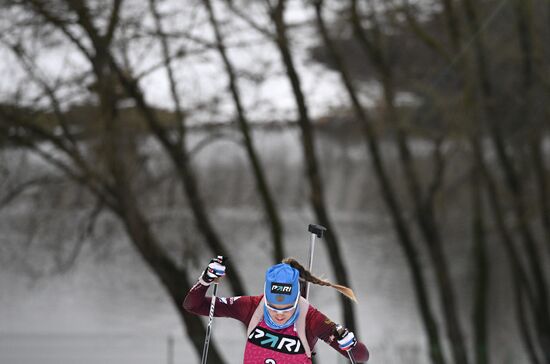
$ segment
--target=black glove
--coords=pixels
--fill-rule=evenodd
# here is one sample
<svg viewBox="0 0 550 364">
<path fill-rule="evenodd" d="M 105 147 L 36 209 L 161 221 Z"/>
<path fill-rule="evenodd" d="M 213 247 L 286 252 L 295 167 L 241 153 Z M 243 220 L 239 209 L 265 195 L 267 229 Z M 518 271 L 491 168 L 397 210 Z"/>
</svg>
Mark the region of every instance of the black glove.
<svg viewBox="0 0 550 364">
<path fill-rule="evenodd" d="M 348 351 L 352 349 L 357 343 L 357 340 L 355 336 L 352 332 L 340 325 L 336 325 L 334 334 L 337 341 L 341 350 Z"/>
<path fill-rule="evenodd" d="M 224 276 L 226 268 L 225 263 L 227 258 L 223 256 L 218 256 L 218 257 L 211 259 L 207 267 L 204 271 L 199 279 L 200 283 L 207 286 L 211 284 L 214 280 Z"/>
</svg>

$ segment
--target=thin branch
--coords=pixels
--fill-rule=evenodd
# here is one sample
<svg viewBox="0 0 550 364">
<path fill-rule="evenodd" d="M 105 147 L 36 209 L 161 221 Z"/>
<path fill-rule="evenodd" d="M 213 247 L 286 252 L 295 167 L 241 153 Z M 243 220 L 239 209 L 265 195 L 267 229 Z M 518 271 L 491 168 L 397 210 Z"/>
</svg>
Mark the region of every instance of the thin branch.
<svg viewBox="0 0 550 364">
<path fill-rule="evenodd" d="M 446 164 L 444 156 L 442 150 L 443 138 L 441 137 L 435 140 L 434 143 L 433 159 L 434 171 L 432 179 L 428 187 L 424 204 L 426 206 L 433 206 L 436 193 L 442 188 L 444 177 Z"/>
<path fill-rule="evenodd" d="M 25 70 L 32 80 L 42 87 L 46 96 L 50 99 L 52 107 L 60 125 L 64 135 L 71 145 L 72 152 L 80 155 L 79 149 L 75 140 L 68 128 L 68 124 L 64 114 L 62 113 L 59 100 L 56 96 L 54 89 L 48 85 L 44 78 L 38 75 L 38 67 L 30 58 L 21 45 L 15 45 L 9 44 L 2 40 L 5 45 L 10 48 Z"/>
<path fill-rule="evenodd" d="M 81 171 L 82 175 L 74 171 L 70 166 L 49 154 L 41 150 L 30 138 L 26 138 L 20 135 L 10 134 L 10 139 L 34 151 L 66 173 L 72 178 L 80 183 L 88 186 L 96 193 L 109 201 L 111 206 L 116 206 L 107 196 L 112 195 L 113 190 L 109 182 L 105 180 L 91 170 L 86 163 L 73 153 L 71 149 L 67 147 L 63 139 L 57 137 L 44 129 L 13 114 L 6 111 L 5 107 L 0 107 L 0 124 L 6 125 L 6 131 L 9 125 L 24 130 L 39 139 L 44 139 L 50 142 L 60 151 L 76 164 Z"/>
<path fill-rule="evenodd" d="M 275 33 L 268 28 L 262 26 L 244 11 L 240 9 L 230 0 L 225 0 L 225 3 L 230 11 L 236 15 L 254 29 L 265 36 L 272 41 L 276 41 L 277 37 L 276 33 Z"/>
<path fill-rule="evenodd" d="M 106 33 L 104 37 L 106 44 L 111 44 L 116 28 L 120 20 L 120 11 L 123 0 L 114 0 L 113 5 L 113 7 L 110 18 Z"/>
<path fill-rule="evenodd" d="M 408 25 L 418 38 L 419 38 L 431 49 L 443 57 L 446 62 L 450 63 L 452 59 L 450 54 L 440 42 L 428 32 L 425 30 L 412 13 L 411 6 L 408 0 L 402 0 L 402 5 L 399 9 L 397 5 L 394 5 L 394 8 L 404 14 Z M 392 3 L 395 1 L 391 0 L 390 2 Z"/>
<path fill-rule="evenodd" d="M 50 11 L 48 10 L 43 2 L 39 0 L 27 0 L 32 5 L 33 9 L 47 21 L 52 24 L 57 28 L 64 33 L 71 42 L 89 59 L 93 58 L 92 51 L 87 49 L 84 45 L 78 38 L 78 37 L 69 31 L 67 24 L 64 20 L 56 16 Z"/>
<path fill-rule="evenodd" d="M 17 198 L 33 187 L 57 182 L 59 181 L 49 176 L 44 176 L 40 177 L 36 177 L 18 184 L 14 187 L 10 188 L 6 187 L 1 187 L 6 191 L 2 194 L 6 195 L 0 200 L 0 209 L 5 207 Z"/>
</svg>

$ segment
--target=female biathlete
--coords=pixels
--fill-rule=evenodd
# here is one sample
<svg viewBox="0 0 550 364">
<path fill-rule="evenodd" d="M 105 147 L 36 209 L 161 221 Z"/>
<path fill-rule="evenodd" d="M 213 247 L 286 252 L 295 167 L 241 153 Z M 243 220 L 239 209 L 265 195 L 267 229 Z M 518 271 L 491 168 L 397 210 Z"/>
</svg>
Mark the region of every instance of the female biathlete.
<svg viewBox="0 0 550 364">
<path fill-rule="evenodd" d="M 351 299 L 355 300 L 352 290 L 315 277 L 295 260 L 288 257 L 281 263 L 270 267 L 265 274 L 264 295 L 223 298 L 216 298 L 214 317 L 229 317 L 241 321 L 247 328 L 248 339 L 245 348 L 243 364 L 312 364 L 311 358 L 314 347 L 318 339 L 322 339 L 346 358 L 350 352 L 357 363 L 366 362 L 369 357 L 369 352 L 363 343 L 359 342 L 351 331 L 339 327 L 300 295 L 300 280 L 320 285 L 333 287 Z M 211 297 L 206 297 L 207 288 L 211 283 L 225 275 L 224 257 L 217 257 L 211 261 L 197 282 L 188 293 L 184 301 L 184 308 L 191 313 L 205 316 L 209 315 Z"/>
</svg>

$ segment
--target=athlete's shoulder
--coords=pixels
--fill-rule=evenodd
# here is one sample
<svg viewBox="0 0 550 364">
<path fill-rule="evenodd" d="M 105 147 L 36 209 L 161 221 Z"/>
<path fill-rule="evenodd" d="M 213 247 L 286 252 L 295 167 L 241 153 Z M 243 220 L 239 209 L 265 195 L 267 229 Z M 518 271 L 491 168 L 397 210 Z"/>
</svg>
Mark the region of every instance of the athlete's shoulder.
<svg viewBox="0 0 550 364">
<path fill-rule="evenodd" d="M 258 295 L 256 296 L 246 296 L 250 298 L 250 302 L 254 303 L 255 305 L 259 305 L 261 300 L 262 300 L 263 296 L 264 295 Z"/>
<path fill-rule="evenodd" d="M 258 295 L 260 296 L 246 296 L 238 297 L 241 299 L 246 303 L 254 307 L 258 306 L 259 305 L 261 300 L 263 297 L 263 295 Z"/>
<path fill-rule="evenodd" d="M 322 312 L 314 306 L 310 304 L 308 310 L 306 317 L 306 325 L 309 327 L 315 326 L 318 327 L 331 327 L 336 324 L 330 319 Z"/>
<path fill-rule="evenodd" d="M 317 315 L 321 313 L 322 314 L 315 306 L 308 302 L 308 307 L 307 316 L 310 317 Z"/>
<path fill-rule="evenodd" d="M 232 305 L 236 304 L 243 305 L 258 305 L 260 300 L 261 300 L 261 296 L 235 296 L 231 297 L 219 297 L 218 300 L 222 303 L 228 305 Z"/>
</svg>

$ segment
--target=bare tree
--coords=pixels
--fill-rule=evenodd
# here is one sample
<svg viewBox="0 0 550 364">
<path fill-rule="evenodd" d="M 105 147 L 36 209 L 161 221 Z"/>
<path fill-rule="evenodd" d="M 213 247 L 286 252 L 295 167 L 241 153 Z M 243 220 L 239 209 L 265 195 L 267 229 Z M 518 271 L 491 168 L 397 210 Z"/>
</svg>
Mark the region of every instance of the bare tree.
<svg viewBox="0 0 550 364">
<path fill-rule="evenodd" d="M 255 178 L 258 191 L 264 207 L 266 217 L 271 228 L 271 232 L 274 250 L 273 256 L 275 262 L 280 262 L 285 256 L 283 244 L 283 226 L 279 215 L 275 198 L 270 190 L 264 170 L 254 144 L 248 120 L 241 97 L 236 71 L 227 53 L 226 47 L 214 9 L 210 0 L 204 0 L 203 2 L 208 12 L 210 22 L 215 34 L 217 48 L 226 70 L 229 80 L 229 86 L 237 114 L 237 121 L 243 137 L 243 141 Z"/>
<path fill-rule="evenodd" d="M 494 147 L 504 175 L 506 184 L 511 195 L 515 216 L 530 266 L 538 296 L 538 303 L 535 309 L 538 319 L 535 324 L 539 326 L 539 338 L 547 361 L 550 361 L 550 354 L 547 349 L 550 332 L 550 316 L 548 300 L 548 288 L 544 271 L 542 267 L 541 256 L 538 252 L 538 245 L 529 223 L 526 207 L 525 187 L 518 175 L 508 149 L 506 145 L 501 127 L 496 119 L 493 83 L 488 70 L 488 63 L 484 45 L 481 36 L 476 36 L 474 44 L 476 59 L 476 68 L 480 86 L 481 102 L 489 135 Z M 468 0 L 463 0 L 467 23 L 472 34 L 476 33 L 480 28 L 477 18 L 476 10 L 472 2 Z M 524 69 L 528 78 L 530 66 L 524 63 Z M 525 82 L 526 86 L 530 81 L 526 78 Z"/>
<path fill-rule="evenodd" d="M 205 330 L 200 318 L 185 311 L 181 305 L 185 294 L 192 284 L 184 269 L 178 265 L 159 241 L 143 211 L 136 193 L 134 178 L 136 171 L 135 158 L 135 141 L 130 133 L 124 129 L 120 117 L 116 84 L 120 84 L 125 93 L 134 99 L 152 131 L 165 147 L 182 179 L 199 225 L 215 253 L 228 254 L 225 248 L 209 228 L 208 218 L 200 200 L 193 172 L 188 163 L 182 139 L 174 141 L 145 101 L 136 81 L 131 79 L 127 71 L 123 71 L 111 53 L 112 43 L 120 17 L 121 1 L 114 1 L 107 25 L 102 33 L 96 26 L 88 5 L 82 1 L 58 2 L 54 8 L 39 1 L 28 1 L 23 5 L 43 18 L 46 23 L 61 31 L 82 53 L 89 62 L 95 79 L 94 89 L 98 99 L 101 142 L 96 156 L 98 163 L 87 160 L 82 151 L 84 144 L 77 142 L 69 127 L 75 122 L 68 119 L 60 109 L 55 90 L 40 82 L 56 113 L 56 121 L 64 132 L 58 136 L 51 130 L 40 124 L 39 120 L 2 106 L 2 128 L 13 142 L 35 152 L 60 169 L 77 183 L 85 186 L 107 207 L 118 216 L 135 248 L 163 285 L 175 306 L 196 349 L 200 354 Z M 55 146 L 55 154 L 61 153 L 67 161 L 61 160 L 49 152 L 42 150 L 39 145 L 40 140 L 45 140 Z M 234 269 L 231 282 L 237 294 L 243 294 L 238 272 Z M 224 362 L 215 344 L 211 350 L 211 358 L 217 362 Z M 74 29 L 75 19 L 82 32 L 78 34 Z M 88 39 L 83 38 L 81 34 L 87 35 Z"/>
<path fill-rule="evenodd" d="M 395 89 L 393 72 L 384 50 L 382 42 L 381 33 L 375 11 L 371 11 L 372 30 L 370 38 L 366 33 L 361 23 L 361 17 L 356 1 L 352 1 L 351 7 L 354 31 L 365 51 L 379 72 L 379 78 L 383 88 L 384 100 L 387 111 L 387 121 L 391 123 L 405 176 L 409 194 L 414 203 L 415 216 L 419 228 L 423 235 L 424 241 L 434 269 L 441 302 L 441 308 L 444 312 L 447 331 L 455 363 L 468 363 L 468 358 L 462 331 L 458 317 L 453 283 L 450 276 L 447 259 L 443 249 L 440 231 L 435 217 L 434 202 L 433 196 L 437 189 L 431 191 L 427 196 L 421 186 L 414 164 L 412 153 L 408 145 L 406 130 L 401 125 L 395 103 Z"/>
<path fill-rule="evenodd" d="M 490 18 L 482 24 L 478 18 L 478 12 L 481 7 L 468 0 L 461 1 L 466 16 L 464 27 L 471 38 L 467 40 L 455 8 L 458 4 L 448 1 L 441 1 L 453 54 L 453 64 L 456 64 L 464 85 L 465 108 L 472 120 L 478 120 L 478 125 L 472 126 L 469 135 L 477 166 L 481 170 L 487 189 L 492 213 L 502 240 L 506 248 L 515 278 L 516 292 L 517 317 L 529 355 L 533 362 L 538 362 L 534 337 L 544 340 L 547 313 L 539 311 L 545 306 L 547 285 L 541 265 L 540 256 L 537 252 L 538 245 L 528 221 L 525 183 L 518 175 L 511 152 L 511 146 L 507 144 L 503 130 L 497 121 L 496 111 L 498 96 L 490 76 L 489 59 L 483 40 L 483 32 L 499 10 L 504 6 L 502 2 L 489 13 Z M 515 239 L 502 212 L 501 197 L 502 190 L 494 178 L 486 160 L 482 139 L 484 135 L 489 135 L 511 196 L 513 209 L 524 247 L 517 250 Z M 517 9 L 518 31 L 523 57 L 523 90 L 525 115 L 532 115 L 526 109 L 532 94 L 531 83 L 532 66 L 531 39 L 528 33 L 528 22 L 525 16 L 528 5 L 522 2 Z M 545 180 L 540 178 L 542 169 L 539 145 L 533 139 L 531 149 L 534 159 L 540 194 L 545 195 Z M 478 362 L 485 362 L 488 358 L 481 356 L 485 340 L 480 341 L 476 340 L 477 353 L 476 357 Z M 432 38 L 427 44 L 447 60 L 449 55 L 441 51 L 443 48 Z M 518 256 L 522 256 L 526 251 L 531 276 Z M 538 326 L 538 335 L 530 335 L 531 324 Z M 539 318 L 533 321 L 529 317 L 529 311 Z M 418 33 L 418 26 L 411 21 L 409 16 L 409 22 Z M 545 202 L 541 202 L 541 212 L 545 209 Z M 475 331 L 481 334 L 482 327 L 478 327 Z M 547 346 L 541 343 L 541 348 Z"/>
<path fill-rule="evenodd" d="M 399 239 L 400 244 L 406 256 L 413 281 L 418 306 L 430 345 L 430 356 L 433 363 L 445 363 L 437 326 L 428 296 L 425 278 L 424 278 L 416 247 L 402 212 L 402 208 L 397 198 L 390 179 L 387 174 L 385 166 L 381 156 L 378 137 L 371 124 L 371 120 L 361 103 L 349 73 L 329 34 L 322 15 L 323 1 L 315 1 L 315 5 L 319 29 L 330 54 L 334 61 L 347 91 L 358 119 L 360 120 L 367 145 L 367 149 L 373 159 L 374 167 L 384 199 L 392 217 L 393 223 Z"/>
<path fill-rule="evenodd" d="M 325 200 L 324 186 L 315 149 L 315 141 L 312 124 L 304 94 L 302 90 L 300 76 L 296 69 L 289 42 L 285 17 L 286 0 L 279 0 L 274 3 L 265 0 L 276 32 L 276 43 L 292 89 L 299 115 L 298 122 L 301 132 L 303 152 L 307 178 L 309 186 L 309 198 L 316 217 L 319 223 L 327 228 L 326 240 L 330 258 L 337 281 L 343 285 L 350 286 L 348 277 L 336 231 L 329 216 Z M 344 321 L 351 330 L 357 331 L 352 303 L 344 297 L 340 296 L 344 314 Z"/>
</svg>

